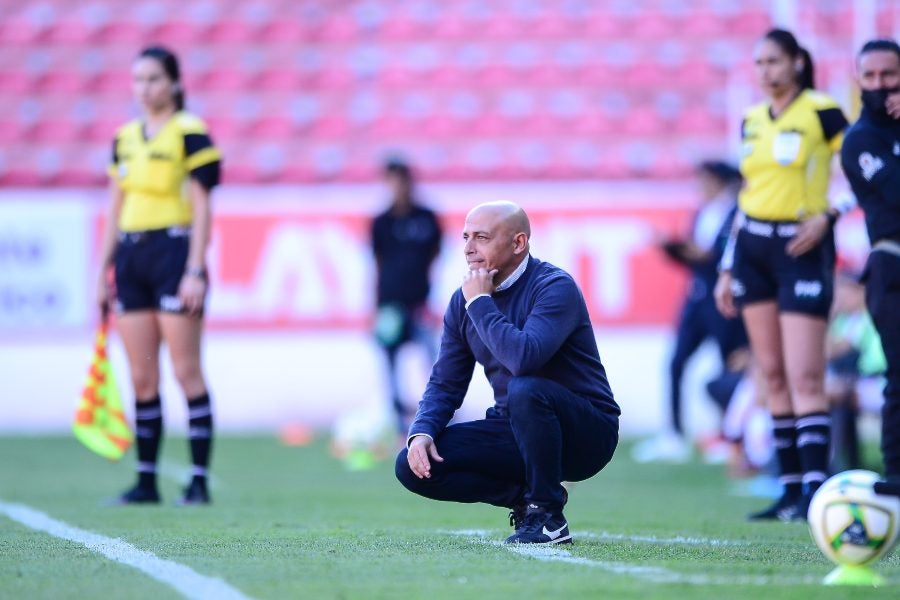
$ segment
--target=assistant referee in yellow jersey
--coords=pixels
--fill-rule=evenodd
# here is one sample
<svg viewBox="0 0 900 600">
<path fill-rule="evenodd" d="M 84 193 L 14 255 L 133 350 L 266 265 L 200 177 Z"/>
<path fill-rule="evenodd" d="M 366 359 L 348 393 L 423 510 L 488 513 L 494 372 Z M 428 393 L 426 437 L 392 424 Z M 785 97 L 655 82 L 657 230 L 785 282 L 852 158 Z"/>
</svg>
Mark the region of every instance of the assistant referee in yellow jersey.
<svg viewBox="0 0 900 600">
<path fill-rule="evenodd" d="M 137 483 L 116 500 L 120 504 L 160 502 L 156 481 L 156 466 L 163 426 L 159 384 L 159 351 L 163 340 L 168 348 L 176 377 L 188 402 L 190 450 L 193 464 L 192 477 L 179 503 L 186 504 L 208 504 L 207 478 L 213 427 L 210 398 L 201 366 L 201 340 L 203 307 L 208 288 L 206 257 L 211 222 L 210 193 L 220 180 L 220 155 L 199 118 L 184 111 L 184 93 L 177 57 L 166 48 L 152 47 L 143 50 L 133 63 L 133 92 L 143 116 L 123 125 L 116 133 L 109 170 L 111 201 L 102 242 L 98 300 L 105 314 L 112 300 L 117 316 L 116 323 L 127 353 L 136 403 Z M 114 267 L 114 289 L 108 273 Z"/>
<path fill-rule="evenodd" d="M 770 508 L 750 515 L 751 519 L 805 520 L 811 494 L 826 480 L 831 423 L 824 388 L 824 342 L 833 289 L 835 250 L 832 227 L 839 213 L 829 207 L 827 192 L 832 158 L 839 150 L 847 120 L 834 99 L 813 89 L 813 62 L 789 31 L 773 29 L 756 44 L 754 58 L 760 85 L 768 99 L 748 110 L 743 121 L 741 169 L 746 184 L 739 197 L 739 215 L 732 235 L 733 246 L 723 259 L 715 292 L 718 306 L 727 317 L 741 313 L 750 340 L 754 361 L 765 382 L 764 394 L 773 417 L 775 445 L 784 493 Z"/>
</svg>

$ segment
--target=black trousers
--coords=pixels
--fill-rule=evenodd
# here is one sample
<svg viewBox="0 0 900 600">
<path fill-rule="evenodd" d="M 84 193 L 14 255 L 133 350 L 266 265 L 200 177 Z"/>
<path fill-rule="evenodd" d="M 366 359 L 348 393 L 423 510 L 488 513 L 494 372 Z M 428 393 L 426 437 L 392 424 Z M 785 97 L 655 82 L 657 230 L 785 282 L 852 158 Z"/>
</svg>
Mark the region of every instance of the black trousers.
<svg viewBox="0 0 900 600">
<path fill-rule="evenodd" d="M 706 339 L 712 337 L 717 344 L 723 367 L 732 351 L 748 344 L 747 337 L 741 318 L 726 319 L 717 310 L 710 286 L 701 281 L 693 281 L 691 293 L 685 301 L 678 322 L 675 346 L 669 365 L 670 389 L 670 414 L 674 431 L 683 434 L 683 425 L 681 412 L 682 400 L 682 380 L 687 363 Z"/>
<path fill-rule="evenodd" d="M 886 384 L 884 392 L 884 403 L 882 411 L 882 438 L 881 445 L 887 476 L 900 477 L 900 257 L 885 251 L 876 250 L 870 253 L 866 268 L 866 304 L 880 337 L 887 361 Z"/>
<path fill-rule="evenodd" d="M 599 472 L 611 459 L 618 442 L 618 417 L 600 409 L 587 399 L 577 396 L 556 382 L 534 376 L 522 376 L 511 379 L 508 388 L 508 416 L 490 408 L 487 419 L 450 425 L 435 439 L 436 449 L 445 462 L 432 461 L 431 478 L 420 479 L 412 473 L 407 461 L 407 449 L 402 450 L 397 457 L 395 468 L 397 479 L 410 491 L 431 499 L 469 503 L 482 502 L 509 508 L 531 502 L 552 511 L 563 509 L 565 494 L 560 482 L 585 480 Z"/>
</svg>

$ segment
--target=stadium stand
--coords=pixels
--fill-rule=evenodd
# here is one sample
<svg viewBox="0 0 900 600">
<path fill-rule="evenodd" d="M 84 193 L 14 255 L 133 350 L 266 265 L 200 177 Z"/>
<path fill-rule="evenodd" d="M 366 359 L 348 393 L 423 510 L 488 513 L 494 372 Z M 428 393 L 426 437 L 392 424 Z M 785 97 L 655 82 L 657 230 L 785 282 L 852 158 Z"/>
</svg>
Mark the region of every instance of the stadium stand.
<svg viewBox="0 0 900 600">
<path fill-rule="evenodd" d="M 396 148 L 416 157 L 424 177 L 434 179 L 501 178 L 684 177 L 697 160 L 727 153 L 730 115 L 724 91 L 732 80 L 749 81 L 749 52 L 753 42 L 772 23 L 767 4 L 724 0 L 641 2 L 639 20 L 635 2 L 571 0 L 409 0 L 365 0 L 336 3 L 284 0 L 242 2 L 159 0 L 129 3 L 127 10 L 112 2 L 16 1 L 0 2 L 0 110 L 0 185 L 103 183 L 107 149 L 115 127 L 130 115 L 129 65 L 139 48 L 150 43 L 168 44 L 182 57 L 190 109 L 204 117 L 224 149 L 228 182 L 356 181 L 373 178 L 381 153 Z M 797 4 L 804 31 L 815 31 L 814 54 L 826 85 L 832 73 L 846 73 L 854 23 L 847 2 L 824 0 Z M 900 4 L 878 0 L 876 7 L 879 33 L 891 33 L 900 21 Z"/>
</svg>

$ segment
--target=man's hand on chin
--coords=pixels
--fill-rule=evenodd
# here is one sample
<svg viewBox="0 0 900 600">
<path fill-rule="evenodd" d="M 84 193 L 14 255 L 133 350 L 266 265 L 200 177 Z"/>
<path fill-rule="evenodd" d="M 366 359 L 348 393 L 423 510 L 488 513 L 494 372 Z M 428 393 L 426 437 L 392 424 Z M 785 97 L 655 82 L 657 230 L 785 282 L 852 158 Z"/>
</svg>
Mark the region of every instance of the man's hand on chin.
<svg viewBox="0 0 900 600">
<path fill-rule="evenodd" d="M 889 95 L 886 101 L 886 105 L 887 111 L 890 117 L 894 119 L 900 119 L 900 92 L 896 92 Z"/>
<path fill-rule="evenodd" d="M 468 271 L 463 278 L 462 290 L 464 297 L 467 302 L 478 295 L 486 294 L 491 295 L 495 287 L 493 280 L 498 271 L 497 269 L 488 270 L 484 268 L 476 268 Z"/>
</svg>

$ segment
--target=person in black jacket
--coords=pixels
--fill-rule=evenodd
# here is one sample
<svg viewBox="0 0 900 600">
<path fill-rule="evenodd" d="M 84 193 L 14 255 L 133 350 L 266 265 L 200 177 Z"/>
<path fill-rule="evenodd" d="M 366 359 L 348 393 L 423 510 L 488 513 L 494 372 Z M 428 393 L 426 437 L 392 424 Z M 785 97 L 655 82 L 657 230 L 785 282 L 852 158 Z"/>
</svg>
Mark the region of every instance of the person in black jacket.
<svg viewBox="0 0 900 600">
<path fill-rule="evenodd" d="M 887 361 L 886 384 L 882 414 L 882 449 L 887 480 L 876 484 L 875 492 L 900 495 L 900 46 L 893 40 L 881 39 L 868 42 L 862 48 L 857 59 L 857 76 L 862 98 L 862 110 L 859 120 L 848 130 L 841 153 L 843 170 L 863 211 L 872 249 L 863 275 L 866 285 L 866 304 L 880 336 Z"/>
<path fill-rule="evenodd" d="M 717 310 L 713 293 L 718 275 L 717 266 L 726 245 L 736 211 L 736 196 L 742 182 L 740 172 L 733 166 L 721 161 L 705 161 L 697 167 L 697 176 L 701 191 L 701 204 L 695 215 L 689 239 L 668 239 L 662 242 L 661 248 L 671 259 L 689 270 L 691 278 L 678 322 L 675 344 L 669 367 L 669 404 L 671 421 L 669 430 L 634 447 L 634 458 L 640 462 L 656 461 L 683 462 L 690 457 L 690 448 L 685 440 L 682 419 L 682 380 L 687 363 L 706 339 L 713 339 L 717 345 L 723 366 L 732 352 L 748 344 L 741 318 L 725 318 Z"/>
<path fill-rule="evenodd" d="M 434 345 L 428 340 L 426 303 L 430 292 L 430 269 L 440 250 L 441 230 L 435 213 L 418 203 L 415 193 L 413 172 L 408 163 L 393 158 L 384 165 L 384 177 L 391 191 L 391 205 L 373 220 L 371 227 L 371 241 L 377 269 L 375 337 L 386 353 L 389 391 L 396 418 L 398 432 L 405 433 L 413 410 L 407 409 L 400 395 L 397 367 L 398 350 L 407 342 L 418 342 L 423 344 L 433 360 Z"/>
</svg>

